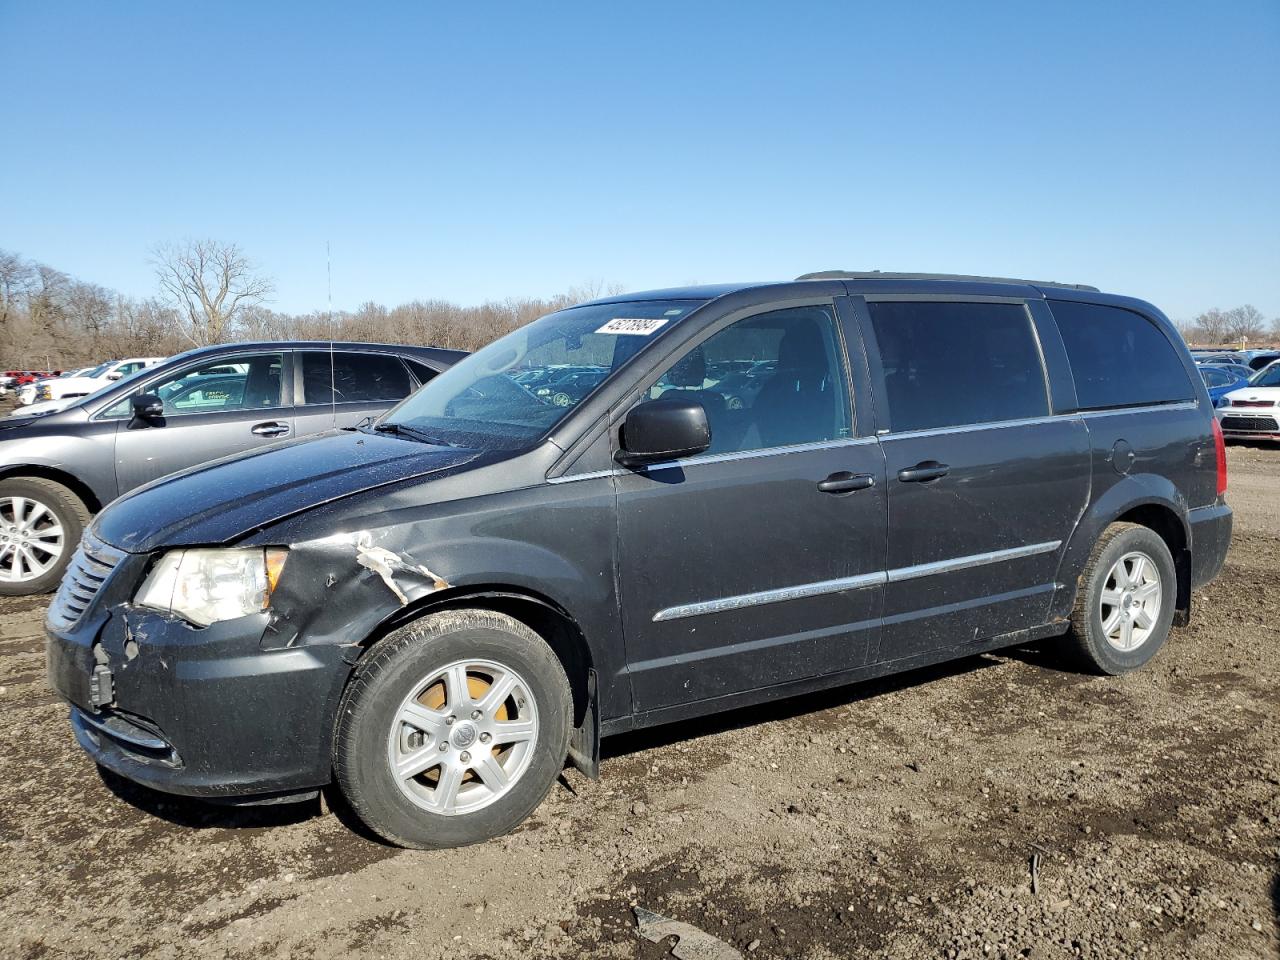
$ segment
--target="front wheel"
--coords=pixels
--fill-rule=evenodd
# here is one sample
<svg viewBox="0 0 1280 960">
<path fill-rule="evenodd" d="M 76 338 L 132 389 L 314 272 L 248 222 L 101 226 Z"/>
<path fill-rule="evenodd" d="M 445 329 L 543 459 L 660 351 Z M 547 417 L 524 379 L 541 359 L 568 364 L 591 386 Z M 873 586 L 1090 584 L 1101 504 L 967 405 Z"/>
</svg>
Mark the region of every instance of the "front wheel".
<svg viewBox="0 0 1280 960">
<path fill-rule="evenodd" d="M 456 610 L 429 615 L 390 634 L 362 658 L 341 705 L 334 755 L 337 782 L 352 809 L 371 830 L 401 846 L 428 849 L 466 845 L 506 833 L 528 816 L 543 799 L 563 768 L 572 724 L 572 697 L 562 664 L 544 640 L 518 620 L 487 610 Z"/>
<path fill-rule="evenodd" d="M 48 593 L 57 587 L 79 541 L 89 516 L 87 507 L 70 489 L 54 481 L 36 477 L 13 477 L 0 481 L 0 595 L 11 596 Z"/>
<path fill-rule="evenodd" d="M 1113 676 L 1136 669 L 1151 660 L 1169 636 L 1177 595 L 1176 572 L 1171 554 L 1163 539 L 1148 527 L 1130 523 L 1114 523 L 1105 530 L 1094 547 L 1080 579 L 1071 630 L 1079 653 L 1088 666 Z"/>
</svg>

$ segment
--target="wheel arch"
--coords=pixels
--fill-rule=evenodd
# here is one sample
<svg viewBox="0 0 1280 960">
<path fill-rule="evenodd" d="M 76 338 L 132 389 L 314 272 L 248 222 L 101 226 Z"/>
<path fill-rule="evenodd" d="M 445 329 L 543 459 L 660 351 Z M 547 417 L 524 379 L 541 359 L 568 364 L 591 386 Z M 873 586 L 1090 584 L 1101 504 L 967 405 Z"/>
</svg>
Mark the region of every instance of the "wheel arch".
<svg viewBox="0 0 1280 960">
<path fill-rule="evenodd" d="M 1177 579 L 1174 625 L 1184 626 L 1190 618 L 1192 573 L 1191 554 L 1192 545 L 1185 500 L 1174 485 L 1163 477 L 1132 477 L 1115 485 L 1088 510 L 1074 531 L 1060 565 L 1058 580 L 1061 588 L 1054 602 L 1053 619 L 1064 620 L 1071 612 L 1079 585 L 1079 578 L 1098 538 L 1107 527 L 1116 522 L 1130 522 L 1149 528 L 1162 538 L 1173 558 Z"/>
<path fill-rule="evenodd" d="M 397 628 L 434 612 L 461 608 L 486 609 L 507 615 L 527 626 L 545 640 L 560 660 L 568 678 L 573 698 L 574 726 L 580 728 L 593 710 L 594 688 L 592 676 L 596 660 L 585 634 L 577 620 L 561 605 L 549 597 L 530 590 L 502 584 L 486 584 L 452 588 L 427 594 L 394 611 L 377 625 L 359 644 L 361 655 Z"/>
<path fill-rule="evenodd" d="M 58 483 L 68 488 L 83 502 L 91 514 L 95 514 L 101 510 L 102 503 L 91 487 L 73 474 L 55 467 L 36 464 L 18 464 L 0 469 L 0 480 L 32 478 L 44 479 Z"/>
</svg>

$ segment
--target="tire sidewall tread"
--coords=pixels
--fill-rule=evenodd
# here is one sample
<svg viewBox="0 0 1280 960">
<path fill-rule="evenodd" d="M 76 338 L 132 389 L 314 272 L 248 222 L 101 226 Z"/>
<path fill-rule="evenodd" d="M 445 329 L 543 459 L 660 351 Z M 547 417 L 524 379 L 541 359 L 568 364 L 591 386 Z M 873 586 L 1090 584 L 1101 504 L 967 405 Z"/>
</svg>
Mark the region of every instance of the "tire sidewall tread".
<svg viewBox="0 0 1280 960">
<path fill-rule="evenodd" d="M 1177 592 L 1177 576 L 1172 556 L 1165 541 L 1149 527 L 1134 523 L 1118 522 L 1108 526 L 1099 537 L 1079 578 L 1076 599 L 1071 616 L 1072 634 L 1078 657 L 1089 669 L 1103 674 L 1118 675 L 1137 669 L 1151 660 L 1167 640 L 1175 611 Z M 1146 554 L 1156 565 L 1160 576 L 1162 592 L 1160 612 L 1154 630 L 1145 642 L 1132 651 L 1119 651 L 1107 641 L 1101 624 L 1100 597 L 1108 573 L 1122 555 L 1136 550 Z"/>
<path fill-rule="evenodd" d="M 48 593 L 56 589 L 74 552 L 78 547 L 85 528 L 89 524 L 90 512 L 86 504 L 69 488 L 62 483 L 44 478 L 18 475 L 0 479 L 0 496 L 24 496 L 42 503 L 54 513 L 64 530 L 64 551 L 59 563 L 40 577 L 19 583 L 0 581 L 0 596 L 21 596 Z"/>
<path fill-rule="evenodd" d="M 353 812 L 375 833 L 400 846 L 431 849 L 469 845 L 509 832 L 540 805 L 562 770 L 572 728 L 572 694 L 561 662 L 544 640 L 520 621 L 495 611 L 462 608 L 430 614 L 397 629 L 375 645 L 360 660 L 340 704 L 333 752 L 335 779 Z M 518 671 L 532 689 L 538 707 L 539 733 L 530 764 L 505 796 L 473 813 L 450 816 L 434 814 L 417 806 L 401 793 L 386 763 L 387 738 L 395 712 L 412 687 L 437 667 L 458 659 L 493 659 Z"/>
</svg>

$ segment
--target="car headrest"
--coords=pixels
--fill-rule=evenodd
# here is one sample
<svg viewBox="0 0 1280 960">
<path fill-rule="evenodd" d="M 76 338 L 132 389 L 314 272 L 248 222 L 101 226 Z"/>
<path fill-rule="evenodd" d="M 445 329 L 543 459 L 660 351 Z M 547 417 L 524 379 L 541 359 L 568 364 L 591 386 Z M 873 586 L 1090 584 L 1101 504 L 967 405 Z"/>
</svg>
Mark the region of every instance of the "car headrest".
<svg viewBox="0 0 1280 960">
<path fill-rule="evenodd" d="M 697 347 L 678 361 L 671 369 L 667 375 L 668 382 L 673 386 L 702 388 L 706 378 L 706 365 L 705 356 L 701 347 Z"/>
<path fill-rule="evenodd" d="M 791 324 L 779 343 L 778 370 L 820 372 L 825 373 L 828 366 L 825 348 L 821 334 L 816 324 L 811 320 L 802 320 Z"/>
</svg>

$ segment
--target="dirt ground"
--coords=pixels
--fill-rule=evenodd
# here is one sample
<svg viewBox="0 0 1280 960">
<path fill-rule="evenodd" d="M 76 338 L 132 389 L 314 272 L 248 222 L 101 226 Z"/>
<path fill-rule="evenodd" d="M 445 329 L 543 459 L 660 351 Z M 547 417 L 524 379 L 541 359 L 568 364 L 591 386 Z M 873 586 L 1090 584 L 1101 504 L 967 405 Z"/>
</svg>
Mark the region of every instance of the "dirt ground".
<svg viewBox="0 0 1280 960">
<path fill-rule="evenodd" d="M 1118 680 L 1076 674 L 1046 646 L 983 656 L 815 697 L 610 741 L 598 783 L 570 771 L 531 820 L 511 836 L 468 849 L 429 853 L 394 850 L 360 834 L 318 804 L 240 812 L 161 796 L 103 780 L 74 744 L 63 707 L 45 687 L 41 600 L 0 601 L 0 956 L 7 958 L 337 957 L 666 957 L 670 946 L 640 940 L 631 909 L 636 904 L 706 930 L 751 957 L 840 958 L 867 957 L 1277 957 L 1280 912 L 1280 449 L 1232 447 L 1230 459 L 1236 537 L 1223 575 L 1197 598 L 1193 626 L 1179 630 L 1149 668 Z M 1034 891 L 1030 861 L 1040 854 Z"/>
</svg>

